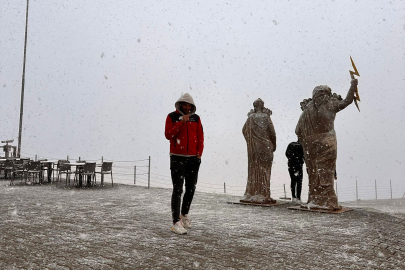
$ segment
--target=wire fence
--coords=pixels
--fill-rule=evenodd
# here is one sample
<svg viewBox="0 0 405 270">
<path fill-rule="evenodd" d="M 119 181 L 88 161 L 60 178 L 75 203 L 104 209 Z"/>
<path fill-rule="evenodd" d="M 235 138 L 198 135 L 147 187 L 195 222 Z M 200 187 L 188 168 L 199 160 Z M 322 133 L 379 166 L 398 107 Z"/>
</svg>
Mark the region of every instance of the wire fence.
<svg viewBox="0 0 405 270">
<path fill-rule="evenodd" d="M 131 185 L 142 186 L 150 188 L 151 187 L 172 188 L 171 175 L 166 175 L 158 174 L 151 172 L 151 157 L 146 159 L 130 160 L 109 160 L 102 157 L 99 159 L 84 159 L 93 162 L 113 161 L 113 172 L 114 182 Z M 339 201 L 371 200 L 386 199 L 405 198 L 405 184 L 392 184 L 392 180 L 386 181 L 379 181 L 375 180 L 371 183 L 359 185 L 356 179 L 352 187 L 340 187 L 339 182 L 335 182 L 335 190 Z M 224 182 L 220 184 L 211 183 L 199 180 L 197 186 L 199 191 L 211 193 L 222 193 L 241 196 L 245 193 L 246 185 L 234 185 Z M 290 183 L 278 185 L 271 184 L 271 196 L 276 199 L 279 198 L 290 198 Z M 54 160 L 59 160 L 59 158 L 22 153 L 23 156 L 37 160 L 43 159 Z M 308 193 L 308 186 L 302 186 L 303 201 Z M 78 157 L 74 158 L 67 156 L 66 160 L 84 160 Z"/>
</svg>

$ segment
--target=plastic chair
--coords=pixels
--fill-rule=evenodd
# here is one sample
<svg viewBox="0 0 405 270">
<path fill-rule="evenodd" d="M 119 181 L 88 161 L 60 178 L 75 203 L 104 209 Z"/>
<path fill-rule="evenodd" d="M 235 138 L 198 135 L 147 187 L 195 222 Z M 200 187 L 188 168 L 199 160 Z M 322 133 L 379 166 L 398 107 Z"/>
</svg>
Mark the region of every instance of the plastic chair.
<svg viewBox="0 0 405 270">
<path fill-rule="evenodd" d="M 93 185 L 97 184 L 96 183 L 96 175 L 95 173 L 96 165 L 95 161 L 94 163 L 86 162 L 83 167 L 83 171 L 81 173 L 82 177 L 88 176 L 88 185 L 90 185 L 91 181 L 91 177 L 93 177 Z"/>
<path fill-rule="evenodd" d="M 22 182 L 26 175 L 27 171 L 27 166 L 30 161 L 30 159 L 19 159 L 21 160 L 17 160 L 14 162 L 15 168 L 15 176 L 19 175 L 21 177 L 20 179 L 20 183 Z"/>
<path fill-rule="evenodd" d="M 40 176 L 42 172 L 41 167 L 41 165 L 39 161 L 31 161 L 27 166 L 27 174 L 25 184 L 31 174 L 33 178 L 33 182 L 31 183 L 35 184 L 36 183 L 35 179 L 36 180 L 35 176 L 38 175 L 38 184 L 41 184 Z"/>
<path fill-rule="evenodd" d="M 58 163 L 58 176 L 57 181 L 59 182 L 61 178 L 61 175 L 65 174 L 66 175 L 65 180 L 65 185 L 67 186 L 69 181 L 69 186 L 70 184 L 70 176 L 73 172 L 72 173 L 70 163 L 69 161 L 65 161 L 65 162 Z"/>
<path fill-rule="evenodd" d="M 99 172 L 95 172 L 101 174 L 101 184 L 103 187 L 104 183 L 104 175 L 106 174 L 110 174 L 112 183 L 112 187 L 113 186 L 113 182 L 112 167 L 113 162 L 103 162 L 101 167 L 101 171 Z"/>
<path fill-rule="evenodd" d="M 65 165 L 63 164 L 68 164 L 71 162 L 67 160 L 58 160 L 56 169 L 53 170 L 57 172 L 57 177 L 56 181 L 59 182 L 61 178 L 60 179 L 60 174 L 66 174 L 66 178 L 68 175 L 69 174 L 65 172 L 70 172 L 70 165 Z"/>
</svg>

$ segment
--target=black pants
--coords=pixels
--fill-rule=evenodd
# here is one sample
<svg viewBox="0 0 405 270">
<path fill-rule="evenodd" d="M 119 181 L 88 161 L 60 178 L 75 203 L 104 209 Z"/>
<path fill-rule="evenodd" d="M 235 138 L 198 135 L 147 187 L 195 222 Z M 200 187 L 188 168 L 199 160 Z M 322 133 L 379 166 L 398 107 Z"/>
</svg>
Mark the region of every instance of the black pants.
<svg viewBox="0 0 405 270">
<path fill-rule="evenodd" d="M 183 185 L 185 181 L 185 193 L 183 197 L 183 201 L 181 207 L 181 215 L 187 215 L 189 211 L 192 200 L 195 192 L 200 164 L 201 160 L 196 157 L 192 157 L 170 156 L 170 164 L 171 174 L 173 186 L 173 190 L 171 202 L 172 215 L 173 219 L 173 224 L 180 220 L 180 212 L 181 196 L 183 192 Z"/>
<path fill-rule="evenodd" d="M 293 198 L 301 199 L 301 195 L 302 183 L 303 176 L 302 165 L 301 166 L 291 167 L 290 166 L 288 170 L 290 175 L 291 181 L 291 193 Z"/>
</svg>

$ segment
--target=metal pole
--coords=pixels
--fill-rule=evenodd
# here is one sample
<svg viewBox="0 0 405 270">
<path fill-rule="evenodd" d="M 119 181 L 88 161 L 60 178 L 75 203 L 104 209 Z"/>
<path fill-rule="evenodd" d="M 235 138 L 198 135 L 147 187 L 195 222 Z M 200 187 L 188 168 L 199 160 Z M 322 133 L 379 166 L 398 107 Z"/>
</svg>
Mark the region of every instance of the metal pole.
<svg viewBox="0 0 405 270">
<path fill-rule="evenodd" d="M 224 181 L 224 193 L 226 193 L 226 185 Z"/>
<path fill-rule="evenodd" d="M 134 166 L 134 185 L 136 185 L 136 166 Z"/>
<path fill-rule="evenodd" d="M 392 187 L 391 178 L 390 180 L 390 186 L 391 198 L 392 200 Z"/>
<path fill-rule="evenodd" d="M 377 188 L 376 179 L 375 181 L 375 191 L 376 201 L 377 199 Z"/>
<path fill-rule="evenodd" d="M 356 201 L 360 200 L 358 198 L 358 192 L 357 179 L 356 182 Z"/>
<path fill-rule="evenodd" d="M 37 155 L 35 155 L 35 161 L 37 161 Z"/>
<path fill-rule="evenodd" d="M 103 163 L 103 155 L 101 158 L 101 162 Z"/>
<path fill-rule="evenodd" d="M 148 190 L 150 187 L 150 170 L 151 162 L 151 158 L 149 155 L 149 159 L 148 174 Z"/>
<path fill-rule="evenodd" d="M 23 110 L 24 98 L 25 78 L 26 57 L 27 35 L 28 21 L 29 1 L 30 0 L 27 0 L 26 13 L 26 17 L 25 34 L 24 51 L 23 66 L 22 81 L 21 96 L 20 111 L 20 115 L 19 128 L 17 156 L 20 157 L 21 153 L 21 142 L 22 128 Z"/>
</svg>

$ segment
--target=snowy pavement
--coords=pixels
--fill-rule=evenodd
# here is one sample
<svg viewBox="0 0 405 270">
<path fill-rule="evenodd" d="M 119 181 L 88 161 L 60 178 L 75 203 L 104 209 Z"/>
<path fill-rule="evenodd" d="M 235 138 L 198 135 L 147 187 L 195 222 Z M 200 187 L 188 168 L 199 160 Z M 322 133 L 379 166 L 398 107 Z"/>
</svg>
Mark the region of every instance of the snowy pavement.
<svg viewBox="0 0 405 270">
<path fill-rule="evenodd" d="M 385 213 L 405 219 L 405 198 L 401 198 L 403 199 L 395 199 L 373 200 L 363 200 L 341 203 L 344 205 L 351 208 L 358 209 L 366 209 L 372 211 L 376 211 Z"/>
<path fill-rule="evenodd" d="M 167 189 L 137 187 L 122 185 L 80 189 L 72 188 L 65 189 L 63 185 L 47 184 L 40 186 L 7 186 L 8 182 L 0 181 L 0 269 L 348 269 L 405 269 L 405 218 L 360 208 L 341 214 L 326 214 L 289 210 L 287 204 L 274 207 L 259 207 L 227 204 L 228 201 L 236 201 L 238 197 L 197 192 L 190 214 L 194 226 L 185 237 L 170 233 L 171 220 L 170 203 L 171 190 Z"/>
</svg>

